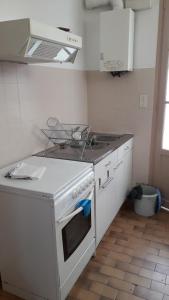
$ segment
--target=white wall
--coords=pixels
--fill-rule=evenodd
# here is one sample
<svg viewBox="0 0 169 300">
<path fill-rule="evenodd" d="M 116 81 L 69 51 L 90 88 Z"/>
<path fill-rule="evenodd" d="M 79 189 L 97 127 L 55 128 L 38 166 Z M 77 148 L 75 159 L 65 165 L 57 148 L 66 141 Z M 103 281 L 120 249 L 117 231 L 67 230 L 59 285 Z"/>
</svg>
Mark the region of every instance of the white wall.
<svg viewBox="0 0 169 300">
<path fill-rule="evenodd" d="M 65 65 L 69 70 L 60 70 L 60 65 L 56 64 L 28 65 L 4 62 L 0 64 L 0 139 L 1 143 L 0 150 L 0 167 L 22 158 L 45 148 L 46 142 L 39 129 L 46 126 L 46 121 L 49 116 L 57 116 L 62 122 L 79 123 L 87 123 L 87 88 L 86 73 L 80 71 L 85 66 L 84 52 L 84 48 L 78 56 L 75 64 L 69 66 Z M 38 21 L 44 22 L 50 25 L 68 27 L 75 33 L 83 36 L 83 20 L 84 16 L 83 5 L 83 0 L 35 0 L 0 0 L 0 21 L 10 19 L 14 19 L 30 17 Z"/>
<path fill-rule="evenodd" d="M 42 22 L 58 27 L 58 26 L 67 27 L 71 29 L 73 33 L 78 34 L 84 37 L 84 17 L 83 0 L 46 0 L 48 1 L 40 0 L 0 0 L 0 21 L 4 20 L 13 19 L 17 19 L 22 18 L 29 17 Z M 84 69 L 85 65 L 84 51 L 85 47 L 84 46 L 78 55 L 76 62 L 73 65 L 69 63 L 62 66 L 57 64 L 48 64 L 48 66 L 54 66 L 59 68 L 62 67 L 74 69 Z"/>
<path fill-rule="evenodd" d="M 99 73 L 99 10 L 95 11 L 89 11 L 86 15 L 86 26 L 88 62 L 87 67 L 90 71 L 88 74 L 88 99 L 89 121 L 94 130 L 98 131 L 121 132 L 119 133 L 130 132 L 134 134 L 135 147 L 134 148 L 134 181 L 147 183 L 149 179 L 150 156 L 151 146 L 152 123 L 154 100 L 155 73 L 158 25 L 159 17 L 159 0 L 152 0 L 153 5 L 152 9 L 136 13 L 135 34 L 134 61 L 134 71 L 120 78 L 114 78 L 107 72 Z M 148 95 L 148 107 L 144 109 L 139 108 L 140 95 Z"/>
<path fill-rule="evenodd" d="M 142 182 L 147 183 L 149 178 L 150 149 L 151 143 L 152 118 L 153 114 L 154 83 L 155 73 L 154 69 L 143 69 L 141 70 L 135 70 L 129 74 L 119 78 L 118 77 L 114 78 L 109 73 L 99 72 L 98 71 L 88 72 L 88 98 L 89 118 L 89 122 L 94 130 L 99 131 L 119 133 L 121 134 L 126 133 L 130 133 L 134 134 L 134 139 L 133 176 L 134 182 Z M 148 105 L 147 109 L 141 109 L 139 106 L 139 100 L 140 94 L 144 94 L 148 95 Z"/>
<path fill-rule="evenodd" d="M 137 12 L 136 11 L 135 20 L 135 31 L 134 54 L 134 69 L 150 68 L 155 68 L 156 58 L 157 39 L 158 27 L 159 5 L 159 0 L 152 0 L 153 5 L 153 9 Z M 87 58 L 87 66 L 86 66 L 88 70 L 99 70 L 99 15 L 102 10 L 94 10 L 86 12 L 85 27 L 87 46 L 86 52 Z M 110 34 L 111 37 L 111 31 Z"/>
</svg>

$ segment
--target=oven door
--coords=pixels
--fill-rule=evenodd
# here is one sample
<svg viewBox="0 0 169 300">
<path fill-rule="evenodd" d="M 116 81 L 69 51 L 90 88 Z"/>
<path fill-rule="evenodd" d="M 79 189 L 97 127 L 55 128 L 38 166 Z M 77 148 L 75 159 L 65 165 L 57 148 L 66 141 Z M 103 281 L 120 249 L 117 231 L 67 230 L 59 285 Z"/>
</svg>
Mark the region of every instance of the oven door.
<svg viewBox="0 0 169 300">
<path fill-rule="evenodd" d="M 95 238 L 94 213 L 94 189 L 83 196 L 83 198 L 78 200 L 74 206 L 68 210 L 65 214 L 56 224 L 56 232 L 57 252 L 59 269 L 59 273 L 61 286 L 63 286 L 65 281 L 70 275 L 75 267 L 79 264 L 81 259 L 85 252 L 91 245 Z M 84 216 L 83 212 L 81 207 L 76 208 L 78 202 L 83 199 L 87 199 L 91 200 L 91 210 L 88 216 Z"/>
</svg>

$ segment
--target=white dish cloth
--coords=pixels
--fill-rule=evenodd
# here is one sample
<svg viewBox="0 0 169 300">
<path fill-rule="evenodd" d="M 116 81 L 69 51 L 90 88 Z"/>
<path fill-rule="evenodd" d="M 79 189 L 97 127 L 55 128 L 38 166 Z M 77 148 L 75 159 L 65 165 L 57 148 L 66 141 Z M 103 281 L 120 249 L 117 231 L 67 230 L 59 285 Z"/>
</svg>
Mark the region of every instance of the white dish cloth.
<svg viewBox="0 0 169 300">
<path fill-rule="evenodd" d="M 42 166 L 43 167 L 39 167 L 29 164 L 28 164 L 24 162 L 20 162 L 13 169 L 8 172 L 8 176 L 11 178 L 16 179 L 29 179 L 36 180 L 41 179 L 44 174 L 46 170 L 46 167 Z"/>
</svg>

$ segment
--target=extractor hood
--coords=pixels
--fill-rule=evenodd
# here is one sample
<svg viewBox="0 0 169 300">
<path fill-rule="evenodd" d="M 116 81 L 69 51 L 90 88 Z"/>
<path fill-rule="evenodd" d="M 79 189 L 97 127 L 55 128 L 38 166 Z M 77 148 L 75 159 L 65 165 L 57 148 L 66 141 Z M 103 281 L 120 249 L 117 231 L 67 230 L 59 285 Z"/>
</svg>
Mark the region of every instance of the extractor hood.
<svg viewBox="0 0 169 300">
<path fill-rule="evenodd" d="M 69 32 L 67 32 L 51 26 L 27 18 L 25 19 L 13 20 L 0 22 L 0 61 L 11 61 L 23 63 L 33 63 L 56 62 L 69 62 L 73 63 L 76 57 L 78 50 L 82 48 L 82 38 Z"/>
</svg>

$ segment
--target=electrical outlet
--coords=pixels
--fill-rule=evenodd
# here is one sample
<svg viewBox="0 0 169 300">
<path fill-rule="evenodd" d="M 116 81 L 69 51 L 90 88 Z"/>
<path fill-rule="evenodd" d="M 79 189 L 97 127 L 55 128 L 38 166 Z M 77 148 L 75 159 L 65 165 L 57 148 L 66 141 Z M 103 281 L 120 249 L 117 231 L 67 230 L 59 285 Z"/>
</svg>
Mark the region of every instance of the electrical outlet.
<svg viewBox="0 0 169 300">
<path fill-rule="evenodd" d="M 144 108 L 144 109 L 148 107 L 148 95 L 144 94 L 145 95 L 140 95 L 140 100 L 139 104 L 140 108 Z"/>
</svg>

